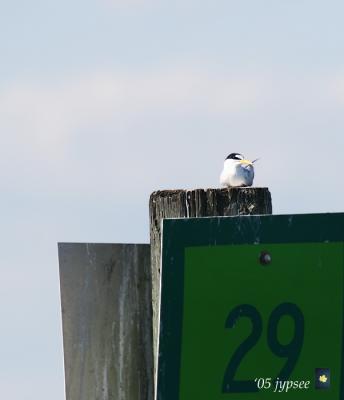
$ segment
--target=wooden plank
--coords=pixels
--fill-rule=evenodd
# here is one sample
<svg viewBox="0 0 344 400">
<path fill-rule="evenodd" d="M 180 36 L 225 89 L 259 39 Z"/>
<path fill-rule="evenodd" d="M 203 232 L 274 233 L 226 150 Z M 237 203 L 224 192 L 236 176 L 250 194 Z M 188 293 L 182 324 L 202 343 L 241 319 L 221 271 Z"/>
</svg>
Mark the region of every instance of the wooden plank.
<svg viewBox="0 0 344 400">
<path fill-rule="evenodd" d="M 116 244 L 91 244 L 59 243 L 60 277 L 65 364 L 66 400 L 151 400 L 153 395 L 153 370 L 150 251 L 150 245 Z"/>
</svg>

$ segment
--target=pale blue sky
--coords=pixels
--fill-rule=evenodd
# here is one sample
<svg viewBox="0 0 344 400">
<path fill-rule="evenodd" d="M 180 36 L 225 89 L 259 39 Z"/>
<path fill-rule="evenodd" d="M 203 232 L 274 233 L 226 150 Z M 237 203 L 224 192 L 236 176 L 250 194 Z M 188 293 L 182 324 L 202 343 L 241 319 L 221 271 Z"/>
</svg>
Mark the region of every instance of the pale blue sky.
<svg viewBox="0 0 344 400">
<path fill-rule="evenodd" d="M 58 280 L 57 241 L 148 242 L 148 196 L 154 189 L 216 187 L 223 160 L 228 153 L 238 151 L 250 158 L 262 157 L 256 167 L 256 185 L 270 187 L 275 213 L 329 212 L 343 211 L 344 191 L 342 183 L 344 137 L 344 3 L 340 1 L 208 1 L 178 0 L 171 2 L 150 0 L 14 1 L 2 3 L 0 18 L 0 92 L 1 270 L 0 311 L 2 320 L 0 354 L 0 398 L 12 400 L 61 400 L 64 396 L 61 321 Z"/>
</svg>

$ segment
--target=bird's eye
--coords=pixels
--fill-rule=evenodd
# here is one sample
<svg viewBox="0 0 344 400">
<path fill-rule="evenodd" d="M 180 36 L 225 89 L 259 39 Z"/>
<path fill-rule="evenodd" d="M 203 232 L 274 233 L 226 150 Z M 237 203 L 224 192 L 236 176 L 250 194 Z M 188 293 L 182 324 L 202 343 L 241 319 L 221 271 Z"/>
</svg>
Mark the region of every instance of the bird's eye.
<svg viewBox="0 0 344 400">
<path fill-rule="evenodd" d="M 242 160 L 245 158 L 239 153 L 232 153 L 226 158 L 229 159 L 238 160 Z"/>
</svg>

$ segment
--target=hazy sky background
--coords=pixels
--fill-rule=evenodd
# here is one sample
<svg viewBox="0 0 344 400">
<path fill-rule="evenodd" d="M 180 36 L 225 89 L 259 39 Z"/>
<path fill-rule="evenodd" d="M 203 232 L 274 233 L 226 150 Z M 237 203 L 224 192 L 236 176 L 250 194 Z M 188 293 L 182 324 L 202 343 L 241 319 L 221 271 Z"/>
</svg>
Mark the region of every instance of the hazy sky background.
<svg viewBox="0 0 344 400">
<path fill-rule="evenodd" d="M 0 297 L 1 330 L 0 353 L 0 397 L 7 400 L 59 400 L 64 398 L 63 361 L 57 254 L 57 241 L 148 242 L 148 197 L 154 189 L 216 187 L 223 160 L 231 151 L 242 152 L 248 158 L 262 157 L 256 165 L 256 185 L 270 187 L 275 213 L 333 212 L 343 211 L 344 43 L 344 1 L 289 0 L 217 1 L 176 0 L 172 2 L 153 0 L 2 1 L 0 19 L 0 90 L 1 274 Z"/>
</svg>

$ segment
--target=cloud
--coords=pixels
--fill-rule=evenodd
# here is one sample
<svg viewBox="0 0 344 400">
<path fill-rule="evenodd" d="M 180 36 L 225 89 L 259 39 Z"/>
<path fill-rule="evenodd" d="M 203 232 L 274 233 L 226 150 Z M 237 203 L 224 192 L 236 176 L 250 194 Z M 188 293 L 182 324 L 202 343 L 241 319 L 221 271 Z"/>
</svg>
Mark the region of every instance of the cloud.
<svg viewBox="0 0 344 400">
<path fill-rule="evenodd" d="M 61 83 L 47 84 L 28 82 L 16 83 L 5 88 L 0 95 L 0 130 L 5 133 L 2 137 L 2 148 L 11 148 L 22 149 L 26 152 L 30 149 L 41 155 L 47 154 L 52 157 L 68 145 L 68 140 L 77 132 L 93 126 L 99 127 L 127 123 L 134 119 L 163 114 L 179 116 L 187 114 L 204 114 L 216 116 L 236 114 L 253 107 L 257 107 L 262 100 L 264 83 L 260 79 L 242 76 L 217 76 L 205 71 L 189 69 L 167 70 L 139 74 L 124 72 L 102 72 L 66 79 Z"/>
<path fill-rule="evenodd" d="M 63 149 L 74 134 L 89 127 L 103 127 L 113 125 L 130 124 L 131 120 L 149 118 L 159 115 L 169 115 L 177 117 L 197 115 L 219 118 L 239 115 L 252 111 L 265 111 L 279 104 L 293 110 L 293 104 L 322 108 L 325 104 L 340 105 L 344 102 L 344 78 L 317 77 L 288 79 L 282 76 L 248 76 L 237 74 L 219 74 L 215 72 L 196 68 L 176 68 L 141 73 L 117 71 L 113 72 L 100 71 L 92 74 L 69 78 L 63 81 L 48 84 L 29 82 L 9 84 L 0 94 L 0 128 L 3 133 L 1 141 L 8 144 L 7 148 L 15 145 L 19 148 L 30 148 L 53 157 L 55 152 Z"/>
<path fill-rule="evenodd" d="M 190 152 L 197 150 L 197 157 L 214 157 L 207 162 L 216 164 L 217 157 L 223 157 L 230 146 L 256 156 L 264 156 L 268 142 L 271 147 L 269 159 L 293 149 L 293 143 L 306 150 L 310 140 L 317 136 L 320 148 L 328 136 L 319 134 L 325 125 L 332 135 L 337 135 L 334 123 L 328 124 L 328 114 L 343 106 L 340 85 L 334 82 L 334 78 L 326 76 L 303 76 L 287 77 L 283 75 L 248 75 L 232 72 L 222 72 L 194 66 L 180 68 L 164 68 L 153 71 L 100 71 L 49 83 L 22 82 L 8 85 L 0 94 L 0 154 L 0 178 L 9 185 L 16 184 L 18 192 L 26 186 L 39 190 L 92 195 L 117 196 L 125 190 L 146 193 L 150 188 L 161 186 L 161 182 L 169 186 L 197 184 L 210 184 L 217 181 L 215 174 L 206 168 L 199 175 L 197 163 L 189 163 Z M 175 170 L 176 154 L 178 154 L 179 170 Z M 165 165 L 162 170 L 156 165 Z M 211 155 L 206 155 L 211 147 Z"/>
<path fill-rule="evenodd" d="M 332 78 L 330 88 L 330 92 L 333 96 L 336 101 L 340 106 L 344 106 L 344 74 L 342 75 L 337 75 Z"/>
<path fill-rule="evenodd" d="M 153 5 L 157 5 L 159 2 L 156 0 L 101 0 L 101 2 L 107 6 L 117 9 L 130 9 L 134 8 L 137 9 L 141 9 L 144 7 L 150 7 Z"/>
</svg>

